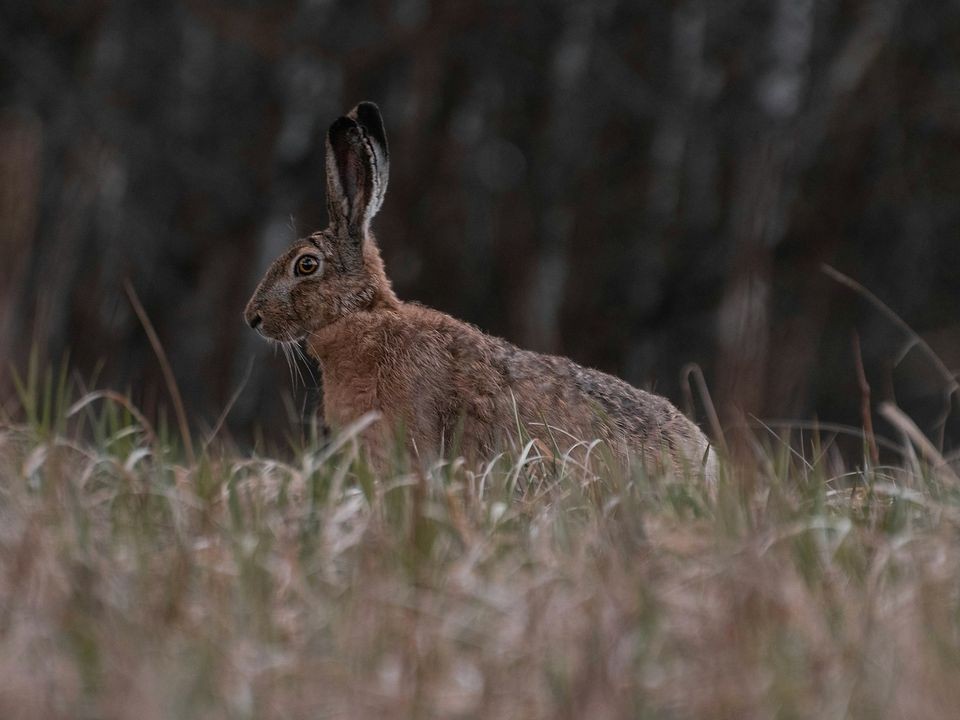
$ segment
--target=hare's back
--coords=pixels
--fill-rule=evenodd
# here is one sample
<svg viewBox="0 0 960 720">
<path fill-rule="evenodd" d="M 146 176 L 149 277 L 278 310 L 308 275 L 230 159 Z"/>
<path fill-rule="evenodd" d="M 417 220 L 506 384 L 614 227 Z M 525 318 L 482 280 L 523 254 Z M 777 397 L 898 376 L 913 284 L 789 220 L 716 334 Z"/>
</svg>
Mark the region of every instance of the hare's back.
<svg viewBox="0 0 960 720">
<path fill-rule="evenodd" d="M 566 357 L 546 355 L 524 350 L 442 313 L 420 306 L 408 306 L 405 310 L 418 338 L 407 337 L 404 343 L 420 361 L 421 393 L 425 387 L 436 387 L 438 397 L 433 405 L 451 417 L 466 416 L 483 426 L 489 423 L 492 436 L 515 432 L 518 419 L 535 429 L 546 423 L 579 440 L 606 439 L 618 446 L 648 452 L 661 447 L 691 460 L 700 458 L 708 445 L 703 433 L 665 398 L 637 388 L 610 374 L 581 366 Z"/>
<path fill-rule="evenodd" d="M 510 371 L 514 382 L 534 385 L 548 400 L 552 396 L 567 403 L 583 404 L 586 410 L 618 425 L 627 433 L 645 435 L 682 415 L 665 398 L 639 389 L 612 375 L 579 365 L 565 357 L 543 355 L 527 351 L 518 350 Z"/>
</svg>

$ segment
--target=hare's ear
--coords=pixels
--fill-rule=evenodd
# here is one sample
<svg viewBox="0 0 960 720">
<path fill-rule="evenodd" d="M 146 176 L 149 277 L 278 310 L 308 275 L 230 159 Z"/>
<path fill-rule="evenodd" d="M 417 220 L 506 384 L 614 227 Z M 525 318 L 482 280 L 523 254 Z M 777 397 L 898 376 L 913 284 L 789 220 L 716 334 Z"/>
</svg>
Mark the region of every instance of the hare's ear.
<svg viewBox="0 0 960 720">
<path fill-rule="evenodd" d="M 327 131 L 326 163 L 328 206 L 331 223 L 346 229 L 351 237 L 363 239 L 372 218 L 380 208 L 386 191 L 389 173 L 389 153 L 382 118 L 376 105 L 370 102 L 362 102 L 347 114 L 336 120 Z"/>
</svg>

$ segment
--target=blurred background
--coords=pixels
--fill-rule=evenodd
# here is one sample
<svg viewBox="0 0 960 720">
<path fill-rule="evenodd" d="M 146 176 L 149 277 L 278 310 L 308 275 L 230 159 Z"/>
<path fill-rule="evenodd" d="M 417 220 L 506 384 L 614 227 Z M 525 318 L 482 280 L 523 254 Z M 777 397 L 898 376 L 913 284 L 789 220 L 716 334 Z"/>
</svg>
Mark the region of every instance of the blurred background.
<svg viewBox="0 0 960 720">
<path fill-rule="evenodd" d="M 853 340 L 857 331 L 874 401 L 895 398 L 936 441 L 960 438 L 952 416 L 943 427 L 953 373 L 960 365 L 960 8 L 956 0 L 656 0 L 562 0 L 519 2 L 400 0 L 0 0 L 0 396 L 11 393 L 10 367 L 22 367 L 32 346 L 55 363 L 69 351 L 71 366 L 100 385 L 129 391 L 150 414 L 167 402 L 157 359 L 122 287 L 130 280 L 157 329 L 193 418 L 210 425 L 241 386 L 228 428 L 243 443 L 259 425 L 272 433 L 310 412 L 320 391 L 293 387 L 286 367 L 242 321 L 241 310 L 267 265 L 293 239 L 325 226 L 323 136 L 328 123 L 362 99 L 375 100 L 384 112 L 392 154 L 391 190 L 374 227 L 399 296 L 434 306 L 530 349 L 563 354 L 688 404 L 682 370 L 691 362 L 701 367 L 721 415 L 730 425 L 745 417 L 811 419 L 860 425 L 860 397 Z M 820 271 L 826 262 L 869 288 L 917 332 L 913 338 L 880 310 Z M 940 368 L 923 355 L 924 341 L 944 360 Z"/>
</svg>

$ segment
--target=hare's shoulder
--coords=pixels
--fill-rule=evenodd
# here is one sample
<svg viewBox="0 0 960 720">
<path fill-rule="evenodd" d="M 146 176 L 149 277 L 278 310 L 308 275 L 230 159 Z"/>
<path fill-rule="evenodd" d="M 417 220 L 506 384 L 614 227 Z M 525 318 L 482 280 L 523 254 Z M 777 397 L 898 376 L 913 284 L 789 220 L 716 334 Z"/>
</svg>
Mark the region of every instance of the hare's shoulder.
<svg viewBox="0 0 960 720">
<path fill-rule="evenodd" d="M 413 302 L 404 302 L 395 315 L 389 321 L 389 331 L 407 336 L 411 342 L 417 342 L 421 348 L 425 344 L 450 352 L 458 353 L 472 352 L 483 354 L 490 352 L 491 342 L 497 339 L 485 334 L 477 327 L 433 308 Z"/>
</svg>

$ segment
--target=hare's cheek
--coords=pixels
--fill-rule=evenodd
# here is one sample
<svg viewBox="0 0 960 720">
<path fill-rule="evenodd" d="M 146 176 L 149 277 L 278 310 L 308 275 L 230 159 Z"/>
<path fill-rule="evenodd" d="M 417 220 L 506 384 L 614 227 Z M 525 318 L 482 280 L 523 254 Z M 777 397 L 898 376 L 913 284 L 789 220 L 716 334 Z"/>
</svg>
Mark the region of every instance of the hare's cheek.
<svg viewBox="0 0 960 720">
<path fill-rule="evenodd" d="M 315 283 L 301 283 L 290 291 L 290 318 L 299 325 L 304 325 L 314 313 L 314 306 L 316 302 L 316 290 Z"/>
</svg>

